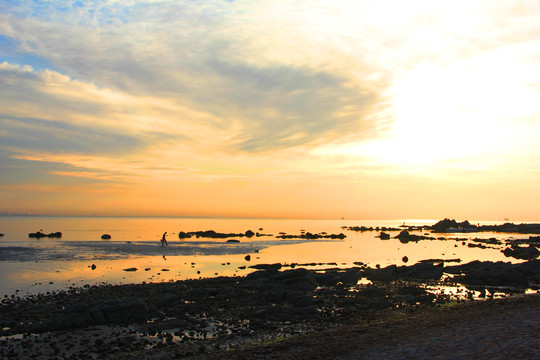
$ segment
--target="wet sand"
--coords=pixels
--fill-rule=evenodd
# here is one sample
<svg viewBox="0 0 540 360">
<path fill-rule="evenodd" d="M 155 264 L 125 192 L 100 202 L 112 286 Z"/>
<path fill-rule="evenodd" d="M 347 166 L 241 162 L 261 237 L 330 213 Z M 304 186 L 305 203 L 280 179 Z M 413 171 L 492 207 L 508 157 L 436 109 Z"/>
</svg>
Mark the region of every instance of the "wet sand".
<svg viewBox="0 0 540 360">
<path fill-rule="evenodd" d="M 382 312 L 376 320 L 368 321 L 360 319 L 355 323 L 335 329 L 295 337 L 272 344 L 263 344 L 236 351 L 222 352 L 206 357 L 210 359 L 331 359 L 348 360 L 371 359 L 539 359 L 540 352 L 540 294 L 503 299 L 462 303 L 438 307 L 423 307 Z"/>
</svg>

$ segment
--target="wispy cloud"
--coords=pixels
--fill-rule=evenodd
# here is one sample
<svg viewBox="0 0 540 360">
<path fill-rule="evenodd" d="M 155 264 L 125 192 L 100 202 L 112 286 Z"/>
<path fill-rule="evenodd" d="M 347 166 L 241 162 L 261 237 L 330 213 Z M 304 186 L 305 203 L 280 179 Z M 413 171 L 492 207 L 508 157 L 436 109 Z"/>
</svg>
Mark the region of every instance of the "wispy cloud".
<svg viewBox="0 0 540 360">
<path fill-rule="evenodd" d="M 26 173 L 44 183 L 64 182 L 128 184 L 142 190 L 169 184 L 224 181 L 231 189 L 258 189 L 284 182 L 291 184 L 309 181 L 316 174 L 329 190 L 332 176 L 339 176 L 341 183 L 353 184 L 363 178 L 385 178 L 394 174 L 433 173 L 433 178 L 451 177 L 455 169 L 479 162 L 492 165 L 490 170 L 500 174 L 502 166 L 518 159 L 527 159 L 527 170 L 540 154 L 530 149 L 540 132 L 538 122 L 539 73 L 537 24 L 540 17 L 537 3 L 506 0 L 444 3 L 422 0 L 409 2 L 344 0 L 330 4 L 325 1 L 174 1 L 170 0 L 16 1 L 0 0 L 0 166 L 8 172 L 2 183 L 13 183 Z M 208 189 L 196 191 L 195 186 L 189 196 L 204 196 Z M 455 147 L 456 138 L 467 146 Z"/>
</svg>

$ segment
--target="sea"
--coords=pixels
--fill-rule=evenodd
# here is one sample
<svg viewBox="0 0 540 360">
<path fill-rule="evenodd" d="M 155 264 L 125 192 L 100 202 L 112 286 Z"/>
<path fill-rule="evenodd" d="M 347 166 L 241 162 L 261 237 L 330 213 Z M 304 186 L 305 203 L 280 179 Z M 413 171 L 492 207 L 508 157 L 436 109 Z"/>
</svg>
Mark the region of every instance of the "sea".
<svg viewBox="0 0 540 360">
<path fill-rule="evenodd" d="M 389 232 L 391 239 L 382 241 L 378 236 L 381 231 L 351 231 L 348 227 L 389 227 L 402 229 L 411 226 L 433 225 L 439 220 L 343 220 L 223 218 L 97 217 L 4 216 L 0 218 L 0 277 L 0 297 L 24 296 L 103 284 L 122 284 L 163 282 L 223 276 L 245 276 L 261 264 L 277 264 L 321 270 L 332 268 L 348 268 L 364 264 L 368 266 L 410 265 L 422 260 L 440 259 L 466 263 L 474 260 L 516 262 L 521 261 L 506 257 L 501 251 L 506 246 L 471 247 L 473 239 L 494 237 L 502 241 L 529 237 L 528 235 L 491 233 L 428 234 L 427 230 L 418 230 L 411 233 L 444 236 L 446 240 L 425 240 L 403 244 L 395 237 L 399 231 Z M 203 237 L 179 238 L 179 232 L 210 231 L 239 235 L 226 238 L 211 238 Z M 344 234 L 344 238 L 329 238 L 307 239 L 299 236 L 308 233 L 321 235 Z M 62 232 L 60 238 L 33 238 L 28 235 L 36 232 L 48 233 Z M 506 221 L 469 221 L 474 224 L 498 225 Z M 162 246 L 160 240 L 166 231 L 167 246 Z M 258 235 L 251 237 L 240 236 L 249 230 Z M 101 239 L 104 234 L 110 235 L 110 239 Z"/>
</svg>

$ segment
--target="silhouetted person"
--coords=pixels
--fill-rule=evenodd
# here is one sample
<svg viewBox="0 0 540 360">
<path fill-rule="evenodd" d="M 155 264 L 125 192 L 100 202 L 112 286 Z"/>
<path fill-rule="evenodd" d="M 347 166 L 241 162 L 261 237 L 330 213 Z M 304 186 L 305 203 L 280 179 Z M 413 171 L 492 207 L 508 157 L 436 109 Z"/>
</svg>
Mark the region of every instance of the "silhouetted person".
<svg viewBox="0 0 540 360">
<path fill-rule="evenodd" d="M 161 241 L 161 245 L 164 246 L 164 245 L 168 245 L 166 238 L 166 236 L 167 232 L 165 232 L 162 237 Z"/>
</svg>

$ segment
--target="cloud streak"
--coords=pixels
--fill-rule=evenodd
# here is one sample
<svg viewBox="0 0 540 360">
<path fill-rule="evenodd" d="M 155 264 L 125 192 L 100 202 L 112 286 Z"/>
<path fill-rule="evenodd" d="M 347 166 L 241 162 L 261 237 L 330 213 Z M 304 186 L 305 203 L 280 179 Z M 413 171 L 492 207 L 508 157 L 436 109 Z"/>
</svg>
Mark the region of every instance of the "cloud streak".
<svg viewBox="0 0 540 360">
<path fill-rule="evenodd" d="M 234 194 L 272 189 L 277 199 L 281 184 L 301 184 L 317 178 L 313 193 L 332 190 L 332 183 L 348 184 L 343 190 L 364 178 L 377 179 L 422 176 L 440 179 L 462 176 L 462 169 L 476 166 L 496 175 L 517 159 L 528 165 L 515 166 L 527 173 L 540 154 L 531 148 L 540 134 L 537 99 L 540 94 L 536 29 L 540 15 L 534 2 L 494 1 L 454 1 L 451 5 L 419 0 L 406 3 L 388 0 L 376 2 L 344 0 L 332 5 L 322 1 L 208 1 L 202 2 L 158 0 L 132 1 L 109 0 L 45 2 L 0 0 L 0 166 L 10 173 L 1 183 L 11 185 L 26 174 L 44 184 L 121 184 L 151 200 L 154 193 L 165 199 L 186 196 L 212 205 L 211 195 L 235 205 Z M 287 208 L 304 201 L 289 196 Z M 225 186 L 222 194 L 209 188 L 211 184 Z M 458 138 L 465 146 L 455 147 Z M 347 193 L 362 194 L 353 188 Z"/>
</svg>

